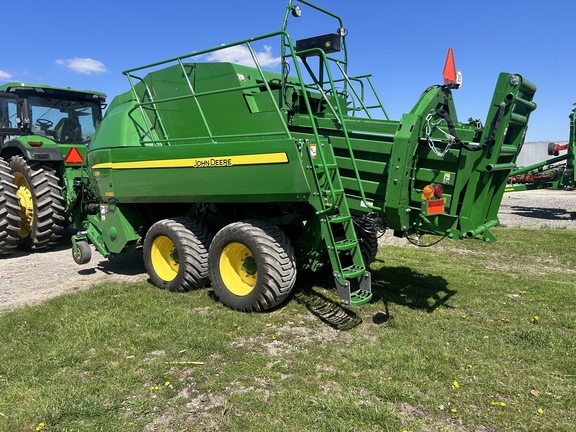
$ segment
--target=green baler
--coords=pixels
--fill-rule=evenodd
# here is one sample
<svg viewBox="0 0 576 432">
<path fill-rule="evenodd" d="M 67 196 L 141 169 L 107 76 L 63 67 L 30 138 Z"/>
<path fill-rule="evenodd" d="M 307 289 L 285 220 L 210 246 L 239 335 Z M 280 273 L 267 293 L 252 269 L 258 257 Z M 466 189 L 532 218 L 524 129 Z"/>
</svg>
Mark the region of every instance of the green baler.
<svg viewBox="0 0 576 432">
<path fill-rule="evenodd" d="M 73 238 L 73 256 L 79 264 L 89 261 L 91 242 L 104 257 L 143 248 L 146 267 L 152 282 L 162 288 L 181 291 L 210 284 L 221 301 L 234 309 L 253 311 L 270 309 L 286 299 L 294 284 L 297 270 L 330 267 L 343 304 L 361 304 L 371 299 L 371 282 L 368 267 L 377 251 L 377 232 L 389 228 L 398 236 L 438 235 L 453 238 L 479 238 L 496 240 L 489 229 L 498 223 L 497 214 L 508 175 L 522 145 L 530 113 L 534 108 L 535 86 L 519 75 L 504 73 L 498 79 L 485 127 L 478 121 L 458 122 L 451 93 L 459 85 L 449 76 L 446 84 L 427 88 L 412 110 L 398 121 L 390 120 L 374 90 L 370 75 L 350 77 L 347 72 L 346 32 L 340 18 L 304 0 L 299 3 L 338 21 L 338 32 L 293 42 L 286 29 L 290 15 L 299 16 L 302 10 L 289 0 L 281 31 L 125 71 L 132 89 L 112 101 L 87 153 L 89 179 L 83 207 L 87 212 L 84 229 Z M 280 42 L 282 73 L 262 69 L 256 47 L 272 39 Z M 243 50 L 252 58 L 253 66 L 201 61 L 223 50 Z"/>
</svg>

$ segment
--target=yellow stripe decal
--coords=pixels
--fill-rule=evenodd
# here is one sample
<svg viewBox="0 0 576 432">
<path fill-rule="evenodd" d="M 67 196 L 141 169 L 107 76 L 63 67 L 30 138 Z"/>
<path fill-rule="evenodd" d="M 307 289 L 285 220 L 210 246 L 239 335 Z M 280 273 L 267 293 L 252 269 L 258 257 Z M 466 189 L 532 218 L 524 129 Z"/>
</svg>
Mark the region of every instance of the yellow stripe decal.
<svg viewBox="0 0 576 432">
<path fill-rule="evenodd" d="M 91 167 L 94 169 L 143 169 L 166 168 L 195 168 L 226 167 L 244 165 L 279 164 L 288 163 L 288 158 L 286 153 L 273 153 L 229 156 L 220 156 L 200 158 L 170 159 L 160 160 L 125 162 L 120 162 L 114 163 L 110 162 L 97 164 Z"/>
</svg>

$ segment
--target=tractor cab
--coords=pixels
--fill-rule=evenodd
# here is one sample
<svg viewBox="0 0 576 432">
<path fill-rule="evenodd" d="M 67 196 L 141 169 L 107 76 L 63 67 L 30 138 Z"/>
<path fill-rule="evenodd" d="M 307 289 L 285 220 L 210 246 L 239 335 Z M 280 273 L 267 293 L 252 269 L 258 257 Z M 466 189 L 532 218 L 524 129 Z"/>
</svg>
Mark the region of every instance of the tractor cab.
<svg viewBox="0 0 576 432">
<path fill-rule="evenodd" d="M 0 142 L 8 141 L 8 137 L 19 136 L 35 136 L 49 140 L 57 144 L 86 144 L 90 141 L 102 117 L 102 109 L 105 96 L 101 93 L 77 91 L 40 85 L 12 83 L 0 86 Z"/>
</svg>

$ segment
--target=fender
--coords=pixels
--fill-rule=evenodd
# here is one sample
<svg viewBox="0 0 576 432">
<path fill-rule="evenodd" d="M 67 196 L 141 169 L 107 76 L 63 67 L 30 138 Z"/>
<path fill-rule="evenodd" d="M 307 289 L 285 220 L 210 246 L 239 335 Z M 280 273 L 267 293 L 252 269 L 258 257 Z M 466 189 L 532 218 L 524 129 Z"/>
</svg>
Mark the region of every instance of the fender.
<svg viewBox="0 0 576 432">
<path fill-rule="evenodd" d="M 45 138 L 37 136 L 26 136 L 11 140 L 1 145 L 0 154 L 2 157 L 7 158 L 20 153 L 25 159 L 35 161 L 63 162 L 63 157 L 58 147 L 45 147 L 41 146 L 37 147 L 31 147 L 28 143 L 32 142 L 45 144 L 46 142 Z M 26 143 L 22 142 L 22 138 L 26 138 Z"/>
</svg>

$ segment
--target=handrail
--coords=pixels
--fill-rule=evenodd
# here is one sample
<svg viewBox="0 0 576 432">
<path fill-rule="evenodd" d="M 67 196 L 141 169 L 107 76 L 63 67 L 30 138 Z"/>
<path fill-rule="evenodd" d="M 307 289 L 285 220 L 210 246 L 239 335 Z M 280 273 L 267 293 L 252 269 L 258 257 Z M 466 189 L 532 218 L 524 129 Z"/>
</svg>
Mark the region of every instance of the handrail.
<svg viewBox="0 0 576 432">
<path fill-rule="evenodd" d="M 323 82 L 318 81 L 306 60 L 306 55 L 318 55 L 321 63 L 325 65 L 325 70 L 333 93 L 336 94 L 336 88 L 328 62 L 328 58 L 323 50 L 319 48 L 313 48 L 297 52 L 292 51 L 293 55 L 301 56 L 302 62 L 310 75 L 315 82 L 319 91 L 337 120 L 342 130 L 345 140 L 360 194 L 363 201 L 367 208 L 374 210 L 381 210 L 374 206 L 367 200 L 363 186 L 360 177 L 358 168 L 350 140 L 346 124 L 343 117 L 343 111 L 341 105 L 340 98 L 335 97 L 335 101 L 337 106 L 336 110 L 333 109 L 327 98 L 323 89 Z M 305 103 L 310 117 L 313 117 L 311 107 L 308 98 L 304 96 Z M 320 143 L 320 140 L 316 124 L 312 121 L 311 124 L 316 138 Z M 335 195 L 330 177 L 328 181 L 334 201 L 335 201 Z M 326 161 L 323 156 L 323 152 L 319 152 L 321 155 L 321 161 L 327 171 Z M 301 75 L 299 67 L 297 67 L 298 74 Z"/>
<path fill-rule="evenodd" d="M 215 136 L 202 109 L 199 98 L 210 95 L 244 91 L 264 86 L 284 129 L 282 134 L 290 138 L 291 134 L 283 117 L 279 104 L 275 99 L 268 81 L 252 46 L 252 42 L 279 36 L 288 37 L 290 36 L 281 31 L 267 34 L 213 48 L 191 53 L 124 71 L 123 74 L 127 76 L 135 98 L 136 104 L 140 110 L 145 123 L 145 128 L 152 137 L 153 126 L 144 111 L 145 107 L 150 106 L 157 116 L 158 122 L 164 139 L 141 140 L 141 144 L 180 142 L 201 137 L 179 138 L 169 139 L 166 129 L 158 112 L 159 104 L 192 98 L 198 109 L 208 136 L 200 138 L 209 138 L 212 142 L 216 142 L 216 138 L 222 138 L 226 135 Z M 186 73 L 184 60 L 221 50 L 242 45 L 246 46 L 258 71 L 261 84 L 235 87 L 196 93 Z M 136 76 L 134 72 L 174 63 L 178 63 L 184 75 L 190 94 L 154 100 L 149 87 L 142 77 Z M 149 101 L 142 101 L 137 93 L 133 79 L 136 79 L 143 84 Z M 255 136 L 253 133 L 245 136 Z M 242 133 L 236 136 L 244 136 Z M 278 135 L 276 132 L 271 135 Z M 258 135 L 268 135 L 268 133 Z"/>
<path fill-rule="evenodd" d="M 153 100 L 152 95 L 147 83 L 145 82 L 143 78 L 134 75 L 134 76 L 128 74 L 127 76 L 135 98 L 136 98 L 137 105 L 141 113 L 141 115 L 144 120 L 147 132 L 150 137 L 152 137 L 152 133 L 153 125 L 150 124 L 148 117 L 144 111 L 142 103 L 139 98 L 134 86 L 132 79 L 133 78 L 137 79 L 144 84 L 147 95 L 150 100 Z M 162 130 L 163 136 L 167 137 L 167 135 L 162 122 L 159 116 L 158 116 L 161 129 Z M 156 106 L 152 105 L 153 109 L 157 111 Z"/>
</svg>

